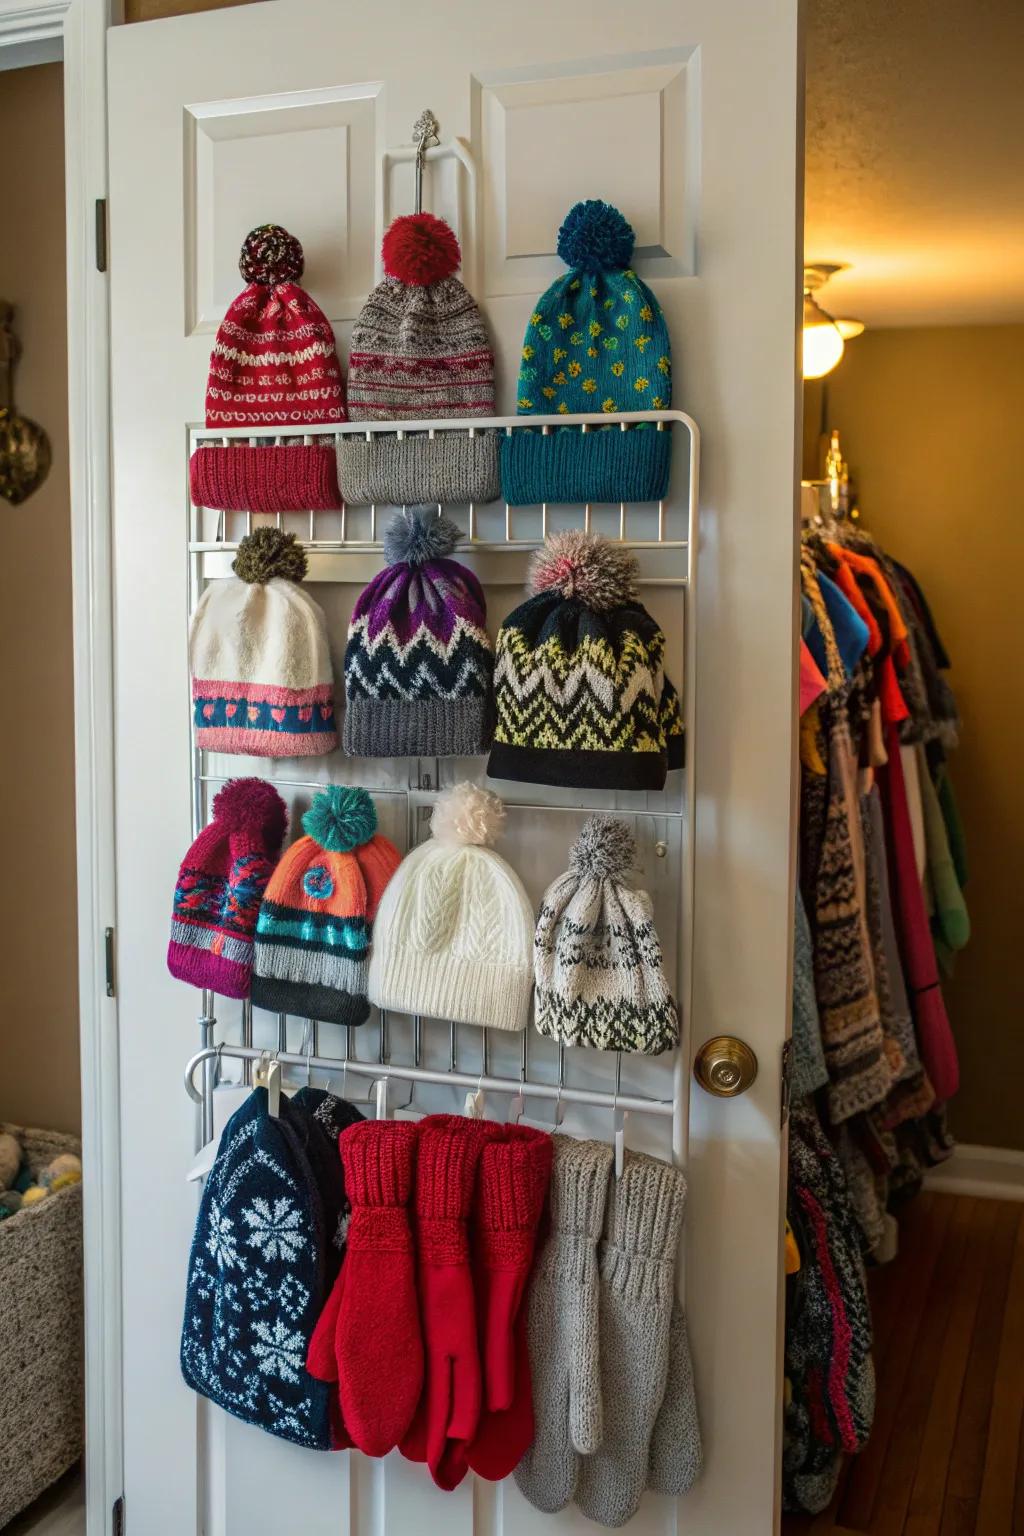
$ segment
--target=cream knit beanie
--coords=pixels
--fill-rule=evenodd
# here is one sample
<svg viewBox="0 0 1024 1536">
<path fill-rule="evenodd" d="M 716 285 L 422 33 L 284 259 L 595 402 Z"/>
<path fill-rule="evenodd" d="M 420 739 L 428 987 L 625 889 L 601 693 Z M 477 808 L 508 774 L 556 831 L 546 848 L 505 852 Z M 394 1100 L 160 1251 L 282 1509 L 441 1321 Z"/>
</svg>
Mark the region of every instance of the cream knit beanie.
<svg viewBox="0 0 1024 1536">
<path fill-rule="evenodd" d="M 532 985 L 533 909 L 521 882 L 509 865 L 488 846 L 499 835 L 505 812 L 501 800 L 489 792 L 463 782 L 439 797 L 431 819 L 432 838 L 407 856 L 385 890 L 377 916 L 369 979 L 369 999 L 383 1009 L 508 1030 L 523 1030 L 528 1022 Z"/>
</svg>

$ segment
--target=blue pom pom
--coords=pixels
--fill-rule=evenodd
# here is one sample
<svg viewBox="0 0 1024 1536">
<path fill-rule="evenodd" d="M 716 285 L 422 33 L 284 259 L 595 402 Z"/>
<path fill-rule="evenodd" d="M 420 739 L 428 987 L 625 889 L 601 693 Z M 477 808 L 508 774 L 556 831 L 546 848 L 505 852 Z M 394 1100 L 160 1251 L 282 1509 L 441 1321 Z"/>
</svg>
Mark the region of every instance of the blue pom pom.
<svg viewBox="0 0 1024 1536">
<path fill-rule="evenodd" d="M 600 200 L 587 200 L 574 205 L 567 215 L 559 231 L 557 249 L 562 260 L 571 268 L 588 274 L 629 268 L 635 240 L 634 231 L 625 218 L 616 208 Z"/>
<path fill-rule="evenodd" d="M 377 828 L 377 814 L 371 797 L 365 789 L 340 786 L 330 786 L 317 794 L 302 821 L 304 831 L 326 851 L 347 852 L 370 841 Z"/>
</svg>

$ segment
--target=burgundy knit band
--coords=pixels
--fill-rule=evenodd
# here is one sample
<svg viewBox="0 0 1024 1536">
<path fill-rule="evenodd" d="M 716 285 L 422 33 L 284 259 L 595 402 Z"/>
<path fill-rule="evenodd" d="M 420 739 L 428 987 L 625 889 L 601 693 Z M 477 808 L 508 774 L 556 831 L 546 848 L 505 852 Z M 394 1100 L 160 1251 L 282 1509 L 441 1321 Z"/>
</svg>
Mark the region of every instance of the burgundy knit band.
<svg viewBox="0 0 1024 1536">
<path fill-rule="evenodd" d="M 191 499 L 195 506 L 228 511 L 281 512 L 322 511 L 338 509 L 342 505 L 337 480 L 335 447 L 303 444 L 256 446 L 240 444 L 233 446 L 203 446 L 193 453 L 190 464 Z"/>
</svg>

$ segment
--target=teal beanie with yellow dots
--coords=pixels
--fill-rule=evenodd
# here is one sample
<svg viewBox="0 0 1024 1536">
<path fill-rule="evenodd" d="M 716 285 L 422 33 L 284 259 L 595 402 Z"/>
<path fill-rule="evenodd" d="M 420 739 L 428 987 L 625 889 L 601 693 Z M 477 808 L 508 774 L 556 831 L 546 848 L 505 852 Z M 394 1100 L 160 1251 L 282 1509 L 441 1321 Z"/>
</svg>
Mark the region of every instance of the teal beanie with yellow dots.
<svg viewBox="0 0 1024 1536">
<path fill-rule="evenodd" d="M 523 344 L 517 392 L 519 416 L 667 409 L 671 403 L 670 343 L 664 316 L 654 295 L 630 268 L 635 232 L 617 209 L 599 200 L 587 200 L 572 207 L 559 230 L 557 249 L 570 270 L 545 291 L 530 318 Z M 660 500 L 667 494 L 672 436 L 668 426 L 615 424 L 582 432 L 578 426 L 542 433 L 516 431 L 502 440 L 502 494 L 510 504 Z"/>
</svg>

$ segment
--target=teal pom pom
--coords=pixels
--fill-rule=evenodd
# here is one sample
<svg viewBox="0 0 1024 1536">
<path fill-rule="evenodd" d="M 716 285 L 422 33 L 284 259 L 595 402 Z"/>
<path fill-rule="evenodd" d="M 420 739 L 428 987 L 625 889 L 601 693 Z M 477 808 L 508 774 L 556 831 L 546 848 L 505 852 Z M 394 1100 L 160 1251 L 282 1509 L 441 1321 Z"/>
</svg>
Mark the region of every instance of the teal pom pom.
<svg viewBox="0 0 1024 1536">
<path fill-rule="evenodd" d="M 377 828 L 377 814 L 371 797 L 365 789 L 340 786 L 330 786 L 317 795 L 302 820 L 304 831 L 325 850 L 335 852 L 347 852 L 370 841 Z"/>
<path fill-rule="evenodd" d="M 559 231 L 557 246 L 558 253 L 569 268 L 591 274 L 607 271 L 620 271 L 630 266 L 635 240 L 634 231 L 625 218 L 616 208 L 600 200 L 587 200 L 574 205 L 567 215 Z"/>
</svg>

